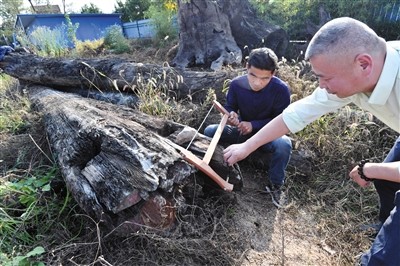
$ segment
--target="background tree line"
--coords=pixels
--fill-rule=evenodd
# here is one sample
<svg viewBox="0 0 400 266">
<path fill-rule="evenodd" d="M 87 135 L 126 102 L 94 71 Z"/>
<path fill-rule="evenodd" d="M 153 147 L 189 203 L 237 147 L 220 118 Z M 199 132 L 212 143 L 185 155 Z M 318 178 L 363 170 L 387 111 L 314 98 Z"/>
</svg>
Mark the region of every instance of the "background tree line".
<svg viewBox="0 0 400 266">
<path fill-rule="evenodd" d="M 354 0 L 350 1 L 346 0 L 257 0 L 249 0 L 255 6 L 258 13 L 262 18 L 268 21 L 280 26 L 286 30 L 292 39 L 303 39 L 308 37 L 305 31 L 306 22 L 318 23 L 319 19 L 319 15 L 318 11 L 320 7 L 324 8 L 331 18 L 341 17 L 345 16 L 357 19 L 367 24 L 377 32 L 377 34 L 383 37 L 387 40 L 396 40 L 400 38 L 400 0 Z"/>
<path fill-rule="evenodd" d="M 322 7 L 331 18 L 347 16 L 360 20 L 366 23 L 377 32 L 377 34 L 383 37 L 387 40 L 396 40 L 400 38 L 400 0 L 358 0 L 354 1 L 342 0 L 249 0 L 259 17 L 270 23 L 280 26 L 287 32 L 292 40 L 306 40 L 312 37 L 307 31 L 307 25 L 318 24 L 319 18 L 319 9 Z M 150 18 L 154 19 L 156 28 L 161 28 L 156 31 L 163 31 L 162 27 L 165 26 L 167 21 L 171 22 L 171 17 L 175 16 L 178 10 L 177 4 L 177 0 L 127 0 L 124 2 L 118 0 L 113 10 L 109 12 L 122 14 L 122 22 L 128 22 L 143 19 Z M 28 13 L 33 11 L 21 8 L 24 0 L 0 0 L 0 35 L 1 39 L 0 44 L 4 45 L 10 40 L 14 29 L 16 15 L 20 13 Z M 89 4 L 82 7 L 79 13 L 100 13 L 99 8 L 94 4 Z M 51 5 L 52 0 L 31 0 L 32 5 Z M 64 0 L 64 10 L 68 5 L 68 0 Z"/>
</svg>

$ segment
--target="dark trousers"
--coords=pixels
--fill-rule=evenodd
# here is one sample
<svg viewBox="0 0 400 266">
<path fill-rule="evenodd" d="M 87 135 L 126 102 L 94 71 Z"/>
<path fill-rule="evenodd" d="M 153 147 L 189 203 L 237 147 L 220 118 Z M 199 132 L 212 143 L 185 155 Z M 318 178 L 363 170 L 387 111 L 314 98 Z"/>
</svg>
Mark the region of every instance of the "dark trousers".
<svg viewBox="0 0 400 266">
<path fill-rule="evenodd" d="M 400 184 L 398 183 L 386 181 L 374 181 L 375 186 L 380 198 L 380 212 L 379 217 L 380 221 L 384 222 L 369 251 L 362 255 L 361 260 L 361 266 L 400 266 Z M 396 141 L 393 147 L 386 158 L 384 162 L 400 161 L 400 136 Z"/>
<path fill-rule="evenodd" d="M 400 266 L 400 191 L 396 193 L 395 202 L 395 206 L 386 220 L 375 239 L 370 250 L 364 254 L 361 258 L 361 266 Z"/>
<path fill-rule="evenodd" d="M 380 201 L 380 205 L 379 220 L 383 223 L 386 221 L 395 205 L 394 204 L 395 195 L 398 190 L 400 190 L 400 183 L 393 182 L 382 180 L 375 180 L 374 183 L 377 192 L 379 196 Z M 385 159 L 384 162 L 391 162 L 400 161 L 400 137 L 398 137 L 394 145 Z M 400 247 L 399 250 L 400 252 Z M 400 261 L 399 264 L 400 266 Z"/>
<path fill-rule="evenodd" d="M 290 159 L 292 148 L 292 144 L 290 138 L 285 135 L 277 139 L 261 146 L 260 149 L 265 152 L 272 154 L 271 160 L 269 164 L 269 177 L 271 183 L 279 186 L 284 184 L 285 180 L 285 170 Z M 226 125 L 223 130 L 220 141 L 227 143 L 233 144 L 237 143 L 241 143 L 245 141 L 250 138 L 253 134 L 243 136 L 236 127 Z M 204 135 L 211 137 L 213 137 L 219 125 L 217 124 L 213 124 L 206 127 L 204 131 Z"/>
</svg>

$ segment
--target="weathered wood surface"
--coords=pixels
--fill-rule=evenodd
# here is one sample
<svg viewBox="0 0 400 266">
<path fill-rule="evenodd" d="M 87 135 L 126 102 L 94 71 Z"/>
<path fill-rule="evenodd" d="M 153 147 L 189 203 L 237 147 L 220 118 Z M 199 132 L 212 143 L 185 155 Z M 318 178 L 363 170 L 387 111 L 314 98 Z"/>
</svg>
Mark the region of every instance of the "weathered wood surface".
<svg viewBox="0 0 400 266">
<path fill-rule="evenodd" d="M 168 228 L 173 224 L 175 217 L 175 197 L 171 197 L 183 186 L 194 184 L 193 178 L 200 178 L 197 183 L 206 185 L 211 183 L 208 177 L 198 172 L 196 168 L 184 161 L 180 153 L 165 140 L 179 142 L 177 136 L 186 127 L 180 124 L 146 115 L 133 109 L 82 97 L 75 94 L 59 92 L 43 86 L 31 85 L 27 89 L 34 108 L 43 114 L 43 119 L 53 152 L 56 157 L 67 186 L 82 209 L 91 216 L 102 220 L 113 227 L 129 221 L 130 225 L 124 225 L 124 230 L 133 229 L 142 224 L 152 227 Z M 233 168 L 224 165 L 220 147 L 210 164 L 221 177 L 231 176 L 230 181 L 241 186 L 241 174 Z M 192 146 L 193 153 L 202 154 L 209 143 L 209 139 L 200 134 Z"/>
<path fill-rule="evenodd" d="M 7 74 L 27 83 L 39 84 L 59 90 L 77 93 L 85 97 L 91 93 L 99 93 L 110 92 L 127 95 L 134 95 L 137 88 L 143 88 L 143 84 L 147 84 L 162 89 L 173 97 L 180 99 L 189 97 L 195 102 L 200 102 L 206 97 L 207 91 L 211 88 L 215 90 L 218 100 L 224 101 L 225 95 L 221 92 L 225 81 L 237 76 L 242 70 L 230 70 L 214 72 L 197 71 L 193 71 L 158 65 L 137 63 L 117 58 L 72 59 L 54 58 L 44 58 L 32 54 L 10 53 L 0 63 L 0 68 Z"/>
</svg>

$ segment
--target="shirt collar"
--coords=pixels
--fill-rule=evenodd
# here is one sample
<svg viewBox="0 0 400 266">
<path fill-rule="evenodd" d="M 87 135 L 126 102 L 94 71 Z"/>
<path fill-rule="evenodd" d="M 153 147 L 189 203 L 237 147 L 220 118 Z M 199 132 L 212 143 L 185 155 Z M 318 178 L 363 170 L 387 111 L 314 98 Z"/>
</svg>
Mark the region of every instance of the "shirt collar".
<svg viewBox="0 0 400 266">
<path fill-rule="evenodd" d="M 380 105 L 384 105 L 388 99 L 394 86 L 395 81 L 399 70 L 400 64 L 399 52 L 388 44 L 386 45 L 387 49 L 385 61 L 380 77 L 368 101 L 371 104 Z"/>
</svg>

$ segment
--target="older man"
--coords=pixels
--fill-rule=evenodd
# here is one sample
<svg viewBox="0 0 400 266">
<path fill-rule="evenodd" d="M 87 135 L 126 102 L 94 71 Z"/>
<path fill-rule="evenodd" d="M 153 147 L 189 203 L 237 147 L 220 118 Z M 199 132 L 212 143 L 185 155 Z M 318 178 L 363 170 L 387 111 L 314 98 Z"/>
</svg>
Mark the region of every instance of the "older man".
<svg viewBox="0 0 400 266">
<path fill-rule="evenodd" d="M 400 41 L 387 42 L 365 24 L 351 18 L 343 17 L 327 22 L 315 35 L 308 46 L 305 56 L 310 62 L 313 70 L 319 80 L 319 87 L 311 95 L 291 104 L 277 117 L 244 143 L 229 146 L 224 151 L 224 158 L 230 165 L 243 159 L 260 146 L 290 132 L 297 132 L 313 121 L 325 114 L 336 110 L 350 103 L 354 103 L 361 108 L 370 112 L 387 125 L 396 131 L 400 133 Z M 400 221 L 399 217 L 400 197 L 400 136 L 396 141 L 391 151 L 383 163 L 375 164 L 363 162 L 350 172 L 350 177 L 361 186 L 365 186 L 373 181 L 380 198 L 380 211 L 379 218 L 381 222 L 385 223 L 378 234 L 370 251 L 363 256 L 362 265 L 398 265 L 400 258 Z"/>
</svg>

